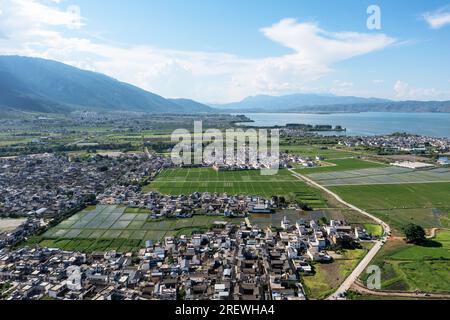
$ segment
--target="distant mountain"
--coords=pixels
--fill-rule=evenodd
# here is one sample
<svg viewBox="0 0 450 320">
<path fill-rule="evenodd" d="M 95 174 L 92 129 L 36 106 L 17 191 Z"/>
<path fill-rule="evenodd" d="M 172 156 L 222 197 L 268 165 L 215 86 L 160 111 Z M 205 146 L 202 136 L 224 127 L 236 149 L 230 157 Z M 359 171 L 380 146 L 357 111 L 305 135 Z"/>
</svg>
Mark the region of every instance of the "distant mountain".
<svg viewBox="0 0 450 320">
<path fill-rule="evenodd" d="M 328 94 L 323 95 L 319 94 L 292 94 L 294 95 L 276 96 L 270 96 L 262 95 L 249 97 L 239 102 L 220 105 L 211 105 L 224 111 L 233 112 L 271 112 L 275 113 L 280 112 L 330 113 L 355 112 L 450 112 L 450 101 L 393 101 L 384 99 L 372 98 L 365 98 L 350 96 L 339 96 Z"/>
<path fill-rule="evenodd" d="M 387 102 L 363 104 L 341 104 L 322 106 L 310 106 L 288 109 L 280 111 L 278 112 L 294 112 L 299 113 L 303 112 L 308 113 L 340 113 L 347 112 L 345 113 L 374 112 L 414 112 L 418 113 L 422 112 L 445 113 L 450 113 L 450 101 L 391 101 Z"/>
<path fill-rule="evenodd" d="M 250 109 L 257 110 L 255 109 L 264 110 L 284 110 L 309 106 L 321 106 L 341 104 L 360 104 L 381 103 L 388 102 L 389 100 L 373 98 L 364 98 L 349 96 L 339 96 L 328 94 L 291 94 L 293 95 L 277 96 L 259 95 L 246 98 L 239 102 L 221 105 L 214 105 L 214 107 L 226 109 L 238 109 L 243 110 Z"/>
<path fill-rule="evenodd" d="M 54 61 L 35 58 L 12 56 L 0 56 L 0 109 L 13 109 L 21 111 L 56 113 L 65 113 L 76 110 L 86 110 L 110 112 L 119 111 L 126 111 L 156 113 L 182 113 L 213 112 L 211 108 L 191 100 L 180 99 L 176 100 L 169 100 L 126 83 L 120 82 L 107 76 L 97 73 L 83 70 Z"/>
<path fill-rule="evenodd" d="M 187 99 L 167 99 L 174 104 L 178 105 L 183 108 L 185 112 L 189 112 L 196 113 L 194 112 L 204 113 L 208 113 L 216 111 L 218 111 L 206 105 L 193 100 Z"/>
</svg>

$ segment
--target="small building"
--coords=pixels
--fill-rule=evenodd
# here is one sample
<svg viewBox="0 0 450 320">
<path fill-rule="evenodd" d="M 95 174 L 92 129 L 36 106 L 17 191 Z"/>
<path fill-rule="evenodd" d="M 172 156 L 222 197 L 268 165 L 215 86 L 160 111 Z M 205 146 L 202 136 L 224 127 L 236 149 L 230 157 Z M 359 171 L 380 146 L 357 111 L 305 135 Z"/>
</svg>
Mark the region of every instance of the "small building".
<svg viewBox="0 0 450 320">
<path fill-rule="evenodd" d="M 444 166 L 450 165 L 450 159 L 447 157 L 439 157 L 437 161 L 438 164 Z"/>
</svg>

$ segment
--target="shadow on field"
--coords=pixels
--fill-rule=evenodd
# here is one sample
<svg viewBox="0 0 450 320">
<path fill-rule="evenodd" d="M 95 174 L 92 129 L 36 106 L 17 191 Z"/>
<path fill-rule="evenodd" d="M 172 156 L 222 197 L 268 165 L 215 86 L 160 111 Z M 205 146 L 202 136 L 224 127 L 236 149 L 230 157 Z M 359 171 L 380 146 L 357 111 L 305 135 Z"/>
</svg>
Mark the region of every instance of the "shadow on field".
<svg viewBox="0 0 450 320">
<path fill-rule="evenodd" d="M 423 247 L 435 248 L 439 248 L 443 247 L 442 243 L 432 240 L 426 240 L 424 241 L 419 243 L 416 245 Z"/>
</svg>

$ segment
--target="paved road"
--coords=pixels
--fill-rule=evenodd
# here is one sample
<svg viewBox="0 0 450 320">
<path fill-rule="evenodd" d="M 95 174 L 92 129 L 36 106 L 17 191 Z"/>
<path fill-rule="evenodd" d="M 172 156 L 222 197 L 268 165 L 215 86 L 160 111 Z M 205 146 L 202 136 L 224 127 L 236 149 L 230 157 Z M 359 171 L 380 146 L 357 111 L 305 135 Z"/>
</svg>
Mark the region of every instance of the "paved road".
<svg viewBox="0 0 450 320">
<path fill-rule="evenodd" d="M 374 246 L 372 248 L 353 271 L 341 285 L 334 294 L 329 297 L 328 300 L 342 299 L 341 296 L 348 291 L 359 277 L 364 270 L 368 267 L 370 263 L 383 246 L 385 242 L 383 238 L 382 240 L 376 241 Z M 386 237 L 390 236 L 391 232 L 390 226 L 380 219 L 361 209 L 345 201 L 339 196 L 330 190 L 307 177 L 296 172 L 292 169 L 289 169 L 292 174 L 297 178 L 306 182 L 322 190 L 335 198 L 339 202 L 348 207 L 372 219 L 378 223 L 383 227 L 385 236 Z"/>
</svg>

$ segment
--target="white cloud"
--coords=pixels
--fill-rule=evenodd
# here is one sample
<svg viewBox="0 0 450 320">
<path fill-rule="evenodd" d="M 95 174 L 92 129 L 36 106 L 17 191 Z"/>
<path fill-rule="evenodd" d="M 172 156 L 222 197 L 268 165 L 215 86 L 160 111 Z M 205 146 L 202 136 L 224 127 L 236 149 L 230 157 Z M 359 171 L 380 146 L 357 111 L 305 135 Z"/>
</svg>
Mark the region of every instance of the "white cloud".
<svg viewBox="0 0 450 320">
<path fill-rule="evenodd" d="M 0 37 L 0 54 L 16 54 L 53 59 L 86 69 L 98 71 L 167 97 L 185 97 L 205 101 L 214 101 L 227 102 L 239 100 L 249 95 L 262 94 L 279 94 L 308 91 L 315 86 L 311 83 L 332 71 L 332 67 L 335 63 L 383 49 L 397 41 L 383 34 L 346 32 L 329 32 L 321 29 L 317 23 L 301 22 L 291 19 L 285 19 L 260 31 L 271 40 L 293 50 L 291 54 L 257 59 L 246 59 L 233 54 L 174 50 L 146 46 L 122 46 L 101 41 L 81 33 L 82 36 L 67 36 L 67 28 L 82 28 L 86 22 L 77 10 L 67 10 L 58 0 L 51 3 L 38 0 L 2 0 L 0 7 L 3 12 L 0 22 L 0 34 L 3 33 L 4 38 Z M 333 87 L 343 89 L 342 84 L 335 83 Z"/>
<path fill-rule="evenodd" d="M 450 90 L 439 90 L 435 88 L 418 88 L 410 86 L 408 83 L 398 80 L 394 86 L 395 97 L 399 99 L 406 100 L 446 100 L 450 94 Z"/>
<path fill-rule="evenodd" d="M 430 27 L 434 29 L 438 29 L 450 24 L 450 11 L 448 7 L 444 8 L 442 8 L 436 11 L 423 14 L 423 17 Z"/>
<path fill-rule="evenodd" d="M 320 28 L 317 23 L 299 23 L 293 19 L 284 19 L 268 28 L 263 28 L 262 32 L 270 39 L 292 49 L 296 52 L 293 56 L 296 61 L 305 65 L 326 66 L 333 63 L 382 49 L 394 43 L 395 40 L 383 34 L 371 34 L 351 32 L 328 32 Z"/>
</svg>

